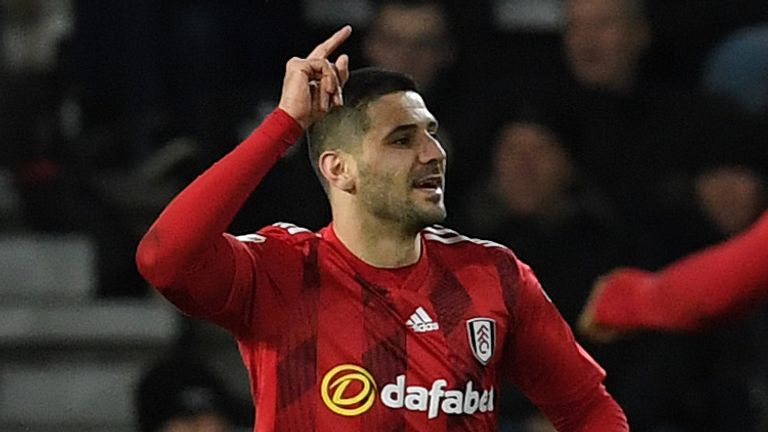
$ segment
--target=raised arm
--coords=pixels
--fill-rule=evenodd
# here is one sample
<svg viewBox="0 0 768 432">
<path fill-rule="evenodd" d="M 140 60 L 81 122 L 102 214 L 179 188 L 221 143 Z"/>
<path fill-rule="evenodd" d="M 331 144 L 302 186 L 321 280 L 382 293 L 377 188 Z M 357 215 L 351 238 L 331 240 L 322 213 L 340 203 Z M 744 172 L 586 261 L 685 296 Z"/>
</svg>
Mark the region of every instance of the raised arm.
<svg viewBox="0 0 768 432">
<path fill-rule="evenodd" d="M 239 248 L 224 233 L 248 197 L 288 147 L 295 143 L 303 131 L 333 106 L 342 104 L 341 88 L 348 78 L 348 56 L 342 55 L 332 64 L 327 58 L 351 35 L 351 28 L 347 25 L 315 48 L 307 58 L 292 58 L 287 64 L 279 106 L 249 137 L 185 188 L 164 210 L 140 242 L 136 257 L 137 266 L 142 275 L 166 297 L 184 311 L 193 315 L 213 315 L 224 306 L 232 289 L 238 256 L 246 253 L 243 248 Z"/>
<path fill-rule="evenodd" d="M 652 329 L 686 331 L 695 330 L 715 321 L 725 319 L 742 311 L 768 301 L 768 211 L 747 231 L 727 241 L 684 258 L 655 273 L 636 269 L 622 269 L 613 272 L 599 281 L 580 319 L 580 330 L 587 336 L 597 340 L 609 341 L 622 332 L 641 329 Z"/>
</svg>

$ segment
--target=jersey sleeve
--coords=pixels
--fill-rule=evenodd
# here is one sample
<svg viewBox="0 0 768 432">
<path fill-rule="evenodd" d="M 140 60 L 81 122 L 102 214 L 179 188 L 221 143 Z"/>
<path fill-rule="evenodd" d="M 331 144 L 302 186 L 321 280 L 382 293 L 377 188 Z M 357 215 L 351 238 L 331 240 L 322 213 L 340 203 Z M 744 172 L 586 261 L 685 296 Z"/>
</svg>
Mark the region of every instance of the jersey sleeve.
<svg viewBox="0 0 768 432">
<path fill-rule="evenodd" d="M 510 312 L 512 323 L 508 334 L 506 358 L 511 362 L 508 374 L 511 380 L 550 420 L 562 432 L 591 431 L 627 431 L 628 427 L 623 411 L 606 391 L 602 383 L 606 373 L 576 341 L 570 328 L 542 288 L 532 270 L 510 254 L 507 258 L 508 273 L 505 277 L 505 301 Z"/>
<path fill-rule="evenodd" d="M 249 339 L 271 332 L 271 323 L 281 323 L 286 308 L 300 291 L 303 272 L 303 237 L 314 236 L 309 230 L 304 230 L 298 236 L 283 227 L 277 226 L 269 226 L 254 234 L 240 236 L 224 235 L 235 257 L 233 278 L 227 296 L 220 309 L 205 311 L 197 316 L 215 323 L 227 329 L 241 339 Z"/>
<path fill-rule="evenodd" d="M 242 298 L 250 286 L 267 284 L 268 273 L 254 270 L 262 268 L 260 248 L 249 248 L 246 243 L 224 233 L 247 198 L 287 148 L 297 140 L 302 131 L 298 123 L 286 113 L 278 109 L 271 114 L 247 139 L 191 183 L 166 207 L 142 239 L 137 250 L 136 260 L 139 271 L 159 292 L 183 312 L 193 316 L 211 320 L 236 333 L 243 332 L 243 319 L 235 320 L 234 304 L 245 304 Z"/>
<path fill-rule="evenodd" d="M 768 211 L 749 230 L 727 241 L 684 258 L 655 273 L 636 269 L 624 269 L 615 271 L 605 278 L 602 290 L 596 294 L 594 316 L 596 323 L 625 330 L 645 328 L 687 331 L 699 329 L 714 321 L 738 314 L 754 305 L 768 301 Z"/>
</svg>

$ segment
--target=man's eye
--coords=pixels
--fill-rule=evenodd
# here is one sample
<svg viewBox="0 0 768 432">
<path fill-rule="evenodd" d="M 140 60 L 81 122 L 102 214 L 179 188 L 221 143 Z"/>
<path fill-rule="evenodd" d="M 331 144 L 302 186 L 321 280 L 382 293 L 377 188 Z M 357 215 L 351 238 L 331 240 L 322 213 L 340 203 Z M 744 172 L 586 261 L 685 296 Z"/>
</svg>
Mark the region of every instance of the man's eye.
<svg viewBox="0 0 768 432">
<path fill-rule="evenodd" d="M 409 145 L 411 141 L 410 137 L 402 137 L 393 141 L 393 144 L 400 146 L 407 146 Z"/>
</svg>

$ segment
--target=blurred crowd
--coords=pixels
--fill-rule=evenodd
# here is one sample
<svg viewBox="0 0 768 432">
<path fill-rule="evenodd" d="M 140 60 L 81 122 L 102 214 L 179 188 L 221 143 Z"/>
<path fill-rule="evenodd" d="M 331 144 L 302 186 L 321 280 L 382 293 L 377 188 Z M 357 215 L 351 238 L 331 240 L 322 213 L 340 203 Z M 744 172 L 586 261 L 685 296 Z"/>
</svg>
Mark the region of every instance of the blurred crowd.
<svg viewBox="0 0 768 432">
<path fill-rule="evenodd" d="M 145 297 L 149 291 L 136 272 L 132 259 L 138 240 L 170 198 L 205 168 L 241 141 L 276 105 L 285 62 L 343 23 L 352 23 L 357 31 L 345 48 L 353 68 L 374 65 L 407 72 L 416 79 L 431 110 L 441 122 L 440 133 L 449 157 L 447 192 L 448 225 L 468 235 L 504 243 L 533 268 L 567 321 L 573 323 L 596 277 L 617 266 L 632 265 L 655 269 L 685 254 L 728 237 L 747 227 L 768 205 L 768 4 L 763 0 L 480 0 L 476 1 L 268 0 L 131 0 L 0 0 L 0 230 L 86 233 L 98 242 L 99 297 Z M 607 387 L 627 412 L 633 432 L 766 431 L 768 422 L 768 313 L 760 311 L 731 325 L 696 335 L 645 334 L 608 346 L 585 345 L 608 371 Z M 288 221 L 317 230 L 331 219 L 325 198 L 309 166 L 303 141 L 283 158 L 246 205 L 230 231 L 244 234 L 276 221 Z M 501 413 L 508 431 L 548 430 L 533 408 L 510 389 Z"/>
</svg>

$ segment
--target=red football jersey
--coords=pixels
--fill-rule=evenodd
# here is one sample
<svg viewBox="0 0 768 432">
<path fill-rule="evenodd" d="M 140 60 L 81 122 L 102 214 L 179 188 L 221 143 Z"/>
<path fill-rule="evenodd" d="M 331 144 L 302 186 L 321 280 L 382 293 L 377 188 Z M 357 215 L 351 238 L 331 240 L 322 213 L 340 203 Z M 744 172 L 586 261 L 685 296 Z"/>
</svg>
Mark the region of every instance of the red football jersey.
<svg viewBox="0 0 768 432">
<path fill-rule="evenodd" d="M 336 430 L 341 431 L 496 431 L 500 379 L 511 378 L 535 403 L 560 404 L 579 394 L 587 394 L 600 385 L 605 373 L 582 351 L 528 267 L 520 263 L 506 247 L 490 242 L 470 239 L 445 228 L 426 228 L 422 233 L 422 256 L 416 264 L 402 269 L 388 270 L 373 268 L 351 254 L 328 227 L 317 233 L 288 224 L 277 224 L 252 235 L 229 238 L 236 255 L 236 277 L 226 308 L 215 316 L 204 317 L 225 326 L 237 336 L 244 362 L 249 372 L 257 415 L 256 431 Z"/>
<path fill-rule="evenodd" d="M 604 373 L 580 347 L 528 267 L 518 261 L 508 249 L 494 243 L 470 239 L 443 228 L 426 228 L 421 234 L 421 254 L 418 263 L 401 269 L 376 269 L 359 260 L 337 239 L 331 226 L 316 233 L 289 224 L 277 224 L 252 235 L 236 237 L 223 233 L 247 197 L 281 155 L 303 132 L 297 122 L 279 108 L 245 141 L 191 183 L 165 209 L 142 240 L 137 253 L 137 264 L 144 277 L 183 312 L 223 325 L 236 336 L 249 374 L 256 411 L 256 431 L 495 431 L 500 379 L 511 379 L 564 432 L 627 431 L 626 417 L 601 384 Z"/>
</svg>

